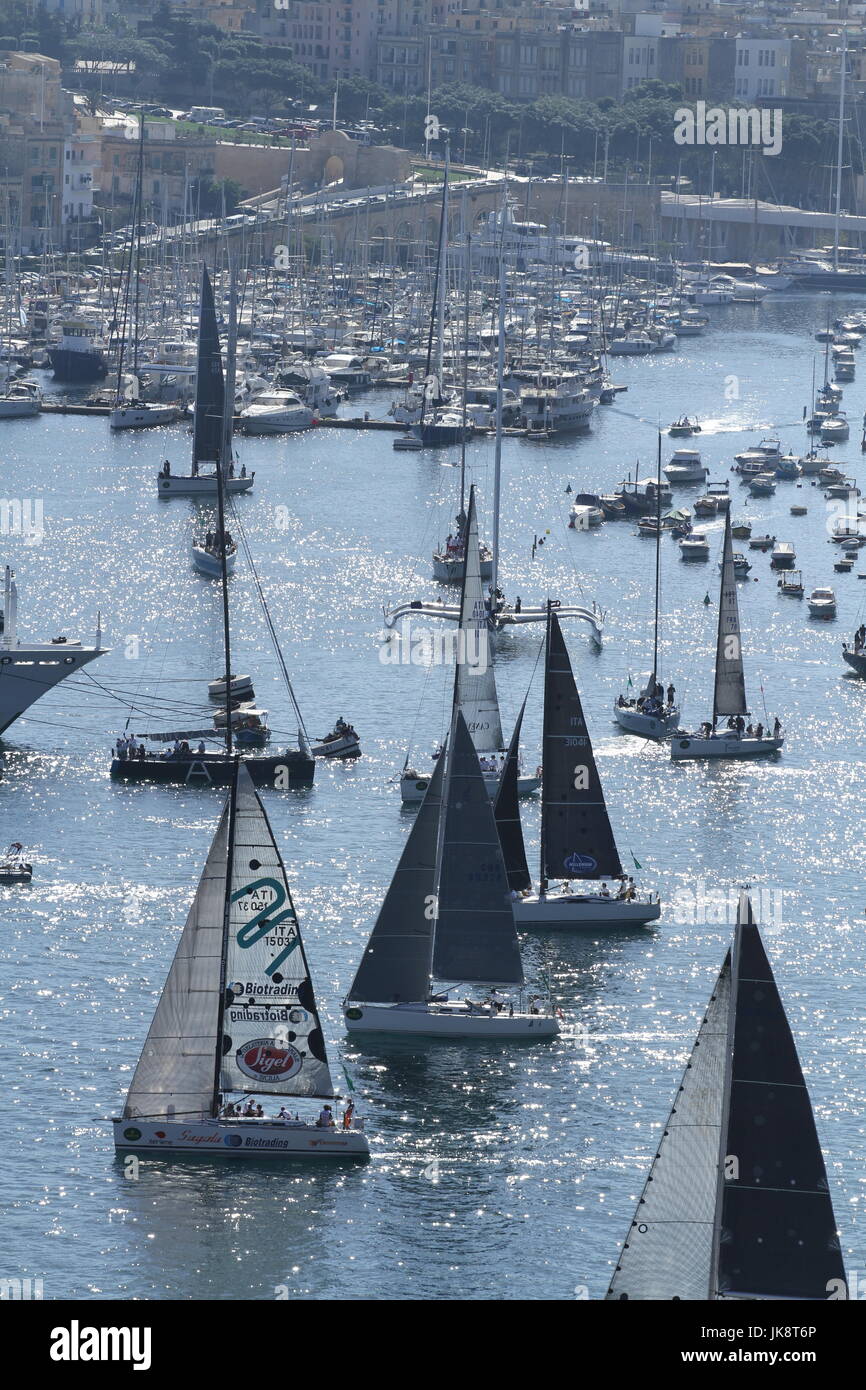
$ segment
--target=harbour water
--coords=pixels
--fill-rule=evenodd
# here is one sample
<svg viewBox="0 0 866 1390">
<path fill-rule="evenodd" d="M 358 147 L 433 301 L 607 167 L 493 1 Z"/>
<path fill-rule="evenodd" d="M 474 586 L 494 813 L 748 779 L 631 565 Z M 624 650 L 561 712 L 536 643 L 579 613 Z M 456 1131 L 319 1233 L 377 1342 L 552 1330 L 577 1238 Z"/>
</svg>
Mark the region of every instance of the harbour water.
<svg viewBox="0 0 866 1390">
<path fill-rule="evenodd" d="M 92 636 L 101 609 L 110 653 L 44 699 L 8 733 L 0 791 L 0 839 L 23 841 L 39 868 L 31 886 L 3 891 L 0 966 L 5 1064 L 2 1194 L 6 1276 L 43 1277 L 45 1298 L 300 1299 L 601 1298 L 734 922 L 727 898 L 745 881 L 764 910 L 765 939 L 797 1041 L 826 1155 L 847 1268 L 866 1278 L 864 1123 L 866 1080 L 861 762 L 866 730 L 866 684 L 847 674 L 839 648 L 864 618 L 866 583 L 834 572 L 824 495 L 810 480 L 779 484 L 775 498 L 751 499 L 730 470 L 733 454 L 770 432 L 799 453 L 808 447 L 801 415 L 824 368 L 813 334 L 826 320 L 828 296 L 783 295 L 712 311 L 708 332 L 652 359 L 617 359 L 614 376 L 629 389 L 595 413 L 590 435 L 548 442 L 504 441 L 501 584 L 510 598 L 597 600 L 609 613 L 601 652 L 578 622 L 566 631 L 623 857 L 666 906 L 652 931 L 531 937 L 523 945 L 528 974 L 549 977 L 566 1024 L 551 1046 L 346 1044 L 339 1007 L 410 825 L 395 783 L 408 751 L 424 765 L 446 726 L 453 674 L 442 667 L 381 662 L 382 607 L 435 593 L 429 552 L 451 527 L 458 480 L 454 450 L 394 453 L 391 435 L 319 429 L 300 437 L 239 441 L 240 458 L 256 475 L 255 493 L 238 503 L 309 729 L 320 736 L 343 714 L 361 731 L 364 756 L 352 766 L 318 766 L 314 791 L 265 797 L 290 876 L 334 1060 L 343 1057 L 368 1124 L 373 1161 L 350 1171 L 145 1159 L 134 1179 L 114 1157 L 108 1117 L 118 1112 L 218 817 L 218 793 L 112 784 L 107 776 L 112 743 L 135 707 L 130 729 L 181 727 L 221 665 L 218 591 L 189 567 L 194 504 L 156 500 L 158 463 L 189 457 L 184 427 L 111 437 L 105 418 L 54 416 L 3 424 L 3 496 L 42 502 L 45 534 L 40 545 L 4 535 L 3 553 L 19 575 L 21 634 Z M 702 420 L 699 447 L 714 479 L 731 478 L 732 514 L 794 543 L 807 589 L 832 583 L 839 601 L 836 622 L 810 622 L 804 603 L 779 595 L 767 555 L 748 551 L 754 569 L 741 587 L 747 686 L 756 716 L 780 714 L 788 736 L 782 757 L 765 763 L 671 766 L 668 750 L 622 735 L 611 722 L 615 695 L 649 668 L 653 546 L 624 521 L 584 533 L 567 529 L 567 489 L 609 491 L 640 461 L 642 477 L 655 469 L 655 431 L 685 412 Z M 686 565 L 663 539 L 663 678 L 674 680 L 690 725 L 710 716 L 721 522 L 712 520 L 710 563 Z M 251 583 L 240 564 L 231 585 L 235 671 L 251 672 L 274 731 L 294 731 Z M 506 728 L 535 674 L 523 730 L 526 765 L 540 762 L 540 628 L 524 627 L 497 638 L 496 668 Z M 489 539 L 493 441 L 482 438 L 467 447 Z M 844 388 L 853 439 L 832 451 L 862 480 L 858 425 L 865 396 L 858 381 Z M 381 391 L 352 400 L 350 413 L 385 413 Z M 537 844 L 538 806 L 523 803 L 530 854 Z"/>
</svg>

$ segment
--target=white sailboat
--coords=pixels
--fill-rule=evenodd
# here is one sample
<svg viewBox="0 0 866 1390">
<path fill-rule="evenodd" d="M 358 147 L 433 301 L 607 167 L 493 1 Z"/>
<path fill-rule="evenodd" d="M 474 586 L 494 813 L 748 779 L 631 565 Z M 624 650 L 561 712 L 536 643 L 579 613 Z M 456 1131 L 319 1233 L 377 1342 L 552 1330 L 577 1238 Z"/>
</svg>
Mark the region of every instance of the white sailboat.
<svg viewBox="0 0 866 1390">
<path fill-rule="evenodd" d="M 747 894 L 741 894 L 732 949 L 726 955 L 606 1296 L 607 1300 L 791 1300 L 845 1299 L 849 1295 L 826 1171 L 808 1092 L 788 1021 Z"/>
<path fill-rule="evenodd" d="M 347 1030 L 352 1034 L 406 1034 L 442 1039 L 458 1038 L 544 1040 L 559 1033 L 558 1019 L 538 995 L 515 1000 L 499 993 L 499 989 L 522 990 L 524 978 L 506 872 L 494 815 L 464 715 L 455 701 L 449 738 L 435 770 L 343 1007 Z M 462 992 L 467 989 L 485 991 L 480 1001 Z"/>
<path fill-rule="evenodd" d="M 481 771 L 490 796 L 495 795 L 504 759 L 505 750 L 492 654 L 492 643 L 487 623 L 487 610 L 482 587 L 475 492 L 473 485 L 470 490 L 465 536 L 463 577 L 457 645 L 455 701 L 462 710 L 476 751 L 481 761 Z M 404 804 L 419 803 L 424 797 L 430 778 L 405 765 L 400 778 L 401 797 Z M 538 789 L 540 777 L 519 776 L 519 795 L 528 795 Z"/>
<path fill-rule="evenodd" d="M 696 734 L 677 729 L 671 741 L 671 756 L 675 761 L 705 758 L 742 758 L 780 751 L 785 742 L 777 720 L 772 734 L 761 724 L 745 726 L 745 718 L 749 713 L 745 688 L 740 621 L 731 531 L 730 515 L 726 512 L 721 578 L 712 721 L 704 723 Z M 727 719 L 727 723 L 717 729 L 719 719 Z"/>
<path fill-rule="evenodd" d="M 243 763 L 236 760 L 230 792 L 120 1116 L 112 1122 L 117 1152 L 184 1153 L 201 1157 L 355 1159 L 368 1156 L 368 1141 L 350 1103 L 339 1123 L 325 1125 L 313 1119 L 236 1116 L 234 1098 L 258 1096 L 269 1100 L 321 1101 L 332 1110 L 336 1098 L 314 992 L 285 869 L 263 806 Z"/>
<path fill-rule="evenodd" d="M 539 891 L 518 897 L 512 906 L 518 928 L 558 929 L 639 926 L 659 918 L 661 909 L 657 893 L 640 893 L 623 870 L 571 664 L 555 609 L 550 605 L 546 635 Z M 619 890 L 612 894 L 607 882 L 619 880 Z M 559 890 L 550 891 L 551 881 L 560 884 Z M 506 867 L 511 868 L 511 854 L 506 854 Z M 578 890 L 571 889 L 571 880 L 578 880 Z"/>
</svg>

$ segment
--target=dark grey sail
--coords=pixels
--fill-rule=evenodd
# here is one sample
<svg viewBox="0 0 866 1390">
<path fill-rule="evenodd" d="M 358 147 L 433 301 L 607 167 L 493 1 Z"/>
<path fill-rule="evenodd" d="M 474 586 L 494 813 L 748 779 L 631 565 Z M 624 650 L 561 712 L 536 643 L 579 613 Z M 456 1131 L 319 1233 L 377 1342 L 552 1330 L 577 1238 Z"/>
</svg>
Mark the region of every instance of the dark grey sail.
<svg viewBox="0 0 866 1390">
<path fill-rule="evenodd" d="M 733 1038 L 727 1126 L 723 1155 L 732 1174 L 723 1178 L 718 1240 L 718 1297 L 824 1300 L 847 1286 L 827 1176 L 810 1101 L 791 1031 L 747 895 L 741 897 L 734 946 L 734 995 Z"/>
<path fill-rule="evenodd" d="M 548 609 L 544 706 L 541 836 L 541 875 L 543 879 L 595 879 L 621 876 L 623 871 L 607 809 L 583 711 L 557 615 L 552 606 Z"/>
<path fill-rule="evenodd" d="M 531 888 L 531 878 L 528 867 L 519 808 L 518 785 L 518 759 L 519 741 L 526 700 L 524 700 L 516 721 L 494 802 L 494 814 L 507 875 L 508 886 L 511 891 L 523 892 Z"/>
<path fill-rule="evenodd" d="M 725 511 L 725 527 L 722 562 L 713 708 L 713 723 L 721 716 L 748 714 L 746 698 L 742 653 L 742 644 L 733 556 L 730 514 Z"/>
<path fill-rule="evenodd" d="M 498 985 L 521 985 L 524 978 L 504 863 L 492 807 L 472 740 L 461 711 L 455 708 L 448 750 L 438 852 L 437 913 L 433 937 L 432 976 L 441 981 Z"/>
<path fill-rule="evenodd" d="M 438 759 L 421 805 L 347 997 L 355 1001 L 390 1003 L 421 1002 L 429 997 L 431 947 L 437 842 L 445 759 L 444 749 Z"/>
<path fill-rule="evenodd" d="M 213 291 L 206 266 L 203 266 L 202 278 L 196 381 L 193 447 L 193 459 L 196 464 L 215 463 L 222 459 L 224 427 L 225 392 L 222 360 Z"/>
</svg>

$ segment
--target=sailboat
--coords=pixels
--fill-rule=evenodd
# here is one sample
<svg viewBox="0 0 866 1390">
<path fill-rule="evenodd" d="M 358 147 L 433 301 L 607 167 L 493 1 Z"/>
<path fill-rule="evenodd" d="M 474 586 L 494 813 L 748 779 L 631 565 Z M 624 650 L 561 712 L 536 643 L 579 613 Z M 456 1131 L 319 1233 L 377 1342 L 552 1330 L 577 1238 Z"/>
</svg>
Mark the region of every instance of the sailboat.
<svg viewBox="0 0 866 1390">
<path fill-rule="evenodd" d="M 365 1158 L 369 1144 L 351 1105 L 347 1107 L 341 1126 L 322 1126 L 309 1119 L 237 1116 L 233 1097 L 252 1096 L 334 1102 L 335 1094 L 313 987 L 285 869 L 266 814 L 243 762 L 235 759 L 230 791 L 183 931 L 130 1086 L 121 1117 L 112 1121 L 117 1152 L 193 1153 L 203 1157 Z"/>
<path fill-rule="evenodd" d="M 658 677 L 659 655 L 659 616 L 660 570 L 662 524 L 661 512 L 661 435 L 659 431 L 658 445 L 656 502 L 657 506 L 655 534 L 655 577 L 652 669 L 644 687 L 634 700 L 626 694 L 620 694 L 614 706 L 614 720 L 623 730 L 648 738 L 664 738 L 679 726 L 680 709 L 673 700 L 666 699 L 663 685 Z"/>
<path fill-rule="evenodd" d="M 546 636 L 539 892 L 517 898 L 512 907 L 518 928 L 632 927 L 656 920 L 661 912 L 658 894 L 639 895 L 631 879 L 625 875 L 607 809 L 586 721 L 556 610 L 549 604 Z M 571 891 L 570 880 L 584 880 L 587 890 L 578 893 Z M 606 880 L 621 880 L 618 894 L 611 895 Z M 549 892 L 550 881 L 561 882 L 561 891 Z"/>
<path fill-rule="evenodd" d="M 405 1034 L 444 1038 L 547 1039 L 559 1034 L 558 1019 L 537 995 L 524 1008 L 498 993 L 500 988 L 522 989 L 524 978 L 505 866 L 491 803 L 464 715 L 454 700 L 451 729 L 343 1007 L 348 1032 Z M 488 992 L 482 1000 L 450 997 L 453 990 L 483 986 Z M 445 988 L 434 987 L 434 982 L 449 982 Z"/>
<path fill-rule="evenodd" d="M 109 417 L 110 428 L 114 430 L 147 428 L 172 423 L 177 419 L 178 411 L 175 405 L 143 402 L 139 397 L 139 331 L 142 207 L 143 189 L 144 141 L 145 134 L 144 115 L 142 111 L 140 122 L 136 183 L 133 204 L 133 224 L 136 230 L 134 241 L 130 241 L 126 279 L 123 324 L 118 357 L 118 367 L 114 406 Z M 130 288 L 134 282 L 134 314 L 132 322 L 133 350 L 132 374 L 124 384 L 123 370 Z"/>
<path fill-rule="evenodd" d="M 220 486 L 220 473 L 224 472 L 223 482 L 225 493 L 232 495 L 247 492 L 253 487 L 254 473 L 247 476 L 245 466 L 239 476 L 234 476 L 234 466 L 231 454 L 230 431 L 226 429 L 227 400 L 233 402 L 233 390 L 227 396 L 213 290 L 205 267 L 201 285 L 191 474 L 187 475 L 173 474 L 169 459 L 164 462 L 157 477 L 157 495 L 165 501 L 173 497 L 216 497 Z M 225 470 L 219 467 L 225 460 Z"/>
<path fill-rule="evenodd" d="M 747 892 L 740 899 L 733 943 L 725 958 L 606 1296 L 608 1300 L 819 1300 L 847 1298 L 847 1284 L 827 1176 L 810 1100 L 793 1037 Z"/>
<path fill-rule="evenodd" d="M 232 696 L 230 682 L 224 682 L 225 706 L 224 751 L 205 751 L 203 740 L 215 738 L 214 729 L 142 734 L 140 738 L 175 745 L 174 749 L 165 748 L 160 756 L 145 755 L 143 745 L 134 757 L 130 756 L 124 740 L 120 741 L 111 766 L 111 777 L 126 781 L 225 786 L 230 785 L 234 774 Z M 289 748 L 280 754 L 245 758 L 244 766 L 255 784 L 289 791 L 313 785 L 315 765 L 297 705 L 292 696 L 298 722 L 298 748 Z M 221 480 L 231 449 L 231 415 L 214 420 L 215 405 L 223 398 L 221 361 L 210 357 L 213 380 L 219 382 L 219 393 L 211 397 L 212 413 L 201 421 L 202 432 L 207 431 L 215 462 L 215 476 Z M 232 672 L 230 648 L 230 610 L 228 594 L 227 539 L 223 489 L 217 486 L 217 526 L 215 555 L 219 558 L 223 620 L 224 672 Z M 203 266 L 201 299 L 203 316 L 213 313 L 213 298 L 207 267 Z M 190 748 L 190 740 L 201 740 L 198 750 Z M 202 362 L 202 347 L 200 342 L 199 367 Z M 227 401 L 233 401 L 233 391 L 229 391 Z M 234 299 L 232 295 L 232 319 L 234 315 Z M 199 424 L 197 400 L 197 429 Z"/>
<path fill-rule="evenodd" d="M 764 732 L 761 723 L 756 726 L 760 733 L 752 732 L 752 725 L 745 727 L 743 717 L 749 714 L 745 686 L 741 635 L 730 517 L 726 512 L 722 562 L 712 722 L 704 723 L 697 734 L 677 729 L 671 742 L 671 757 L 675 760 L 706 758 L 741 758 L 779 751 L 785 742 L 777 721 L 778 733 Z M 744 727 L 715 727 L 721 717 Z"/>
<path fill-rule="evenodd" d="M 455 700 L 463 711 L 475 749 L 481 760 L 481 769 L 490 796 L 494 795 L 498 784 L 504 752 L 504 744 L 489 632 L 487 626 L 487 605 L 484 598 L 480 569 L 481 562 L 474 484 L 470 489 L 463 560 L 463 577 L 457 645 Z M 404 805 L 422 801 L 430 779 L 405 765 L 401 775 L 401 797 Z M 528 795 L 537 790 L 541 780 L 537 777 L 519 776 L 519 795 Z"/>
</svg>

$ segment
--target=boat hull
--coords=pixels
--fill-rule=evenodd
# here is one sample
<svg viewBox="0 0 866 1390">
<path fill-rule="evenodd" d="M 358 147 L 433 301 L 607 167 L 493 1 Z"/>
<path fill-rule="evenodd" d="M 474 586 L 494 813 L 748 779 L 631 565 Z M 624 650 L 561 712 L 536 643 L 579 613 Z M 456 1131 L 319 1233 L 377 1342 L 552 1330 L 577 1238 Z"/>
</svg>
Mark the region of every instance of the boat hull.
<svg viewBox="0 0 866 1390">
<path fill-rule="evenodd" d="M 324 1128 L 302 1123 L 271 1120 L 250 1121 L 208 1120 L 190 1122 L 114 1119 L 113 1124 L 115 1149 L 119 1153 L 179 1153 L 206 1158 L 290 1158 L 362 1160 L 369 1156 L 368 1140 L 362 1131 Z"/>
<path fill-rule="evenodd" d="M 201 547 L 193 545 L 191 549 L 191 558 L 193 566 L 198 573 L 210 578 L 222 579 L 222 566 L 220 558 Z M 226 574 L 230 575 L 234 573 L 237 555 L 235 550 L 226 555 Z"/>
<path fill-rule="evenodd" d="M 59 348 L 52 348 L 47 352 L 54 376 L 58 379 L 73 382 L 90 382 L 104 379 L 108 371 L 106 360 L 100 351 L 82 352 Z"/>
<path fill-rule="evenodd" d="M 217 480 L 215 476 L 171 476 L 167 478 L 161 475 L 157 478 L 158 496 L 167 501 L 173 497 L 217 497 Z M 231 495 L 246 493 L 253 487 L 254 476 L 244 478 L 233 478 L 226 481 L 226 492 Z"/>
<path fill-rule="evenodd" d="M 18 398 L 9 397 L 0 399 L 0 419 L 9 419 L 32 418 L 40 414 L 41 410 L 41 404 L 39 400 L 34 398 Z"/>
<path fill-rule="evenodd" d="M 135 407 L 131 406 L 114 408 L 111 413 L 109 423 L 112 430 L 143 429 L 174 423 L 178 417 L 178 409 L 173 406 L 150 405 Z"/>
<path fill-rule="evenodd" d="M 350 735 L 329 741 L 314 744 L 311 749 L 313 757 L 330 758 L 353 758 L 361 755 L 360 738 L 356 735 Z"/>
<path fill-rule="evenodd" d="M 669 737 L 679 725 L 680 712 L 676 707 L 668 713 L 659 716 L 649 715 L 632 708 L 619 706 L 614 704 L 614 720 L 624 731 L 647 738 L 658 739 Z"/>
<path fill-rule="evenodd" d="M 429 1007 L 422 1004 L 398 1005 L 364 1003 L 350 1006 L 344 1011 L 345 1027 L 350 1034 L 391 1034 L 447 1039 L 541 1040 L 556 1037 L 560 1030 L 559 1021 L 551 1015 L 515 1013 L 511 1018 L 504 1012 L 477 1011 L 458 1006 L 442 1008 Z"/>
<path fill-rule="evenodd" d="M 0 647 L 0 735 L 46 692 L 88 663 L 103 654 L 105 649 L 87 648 L 71 644 L 48 644 L 19 645 L 9 648 Z"/>
<path fill-rule="evenodd" d="M 617 929 L 641 926 L 660 917 L 661 907 L 658 900 L 630 900 L 612 898 L 571 896 L 562 894 L 540 897 L 534 894 L 513 902 L 515 922 L 518 930 L 533 929 L 553 930 L 590 928 L 595 929 Z"/>
<path fill-rule="evenodd" d="M 712 758 L 741 759 L 779 752 L 784 744 L 784 737 L 774 738 L 750 738 L 727 731 L 711 738 L 686 734 L 675 733 L 671 743 L 671 759 L 678 760 L 707 759 Z"/>
<path fill-rule="evenodd" d="M 432 574 L 436 581 L 444 583 L 462 583 L 463 567 L 463 559 L 447 559 L 443 556 L 433 555 Z M 480 566 L 480 577 L 482 581 L 489 581 L 492 577 L 493 565 L 492 558 L 481 558 L 479 562 Z"/>
<path fill-rule="evenodd" d="M 112 759 L 110 775 L 116 781 L 175 785 L 227 787 L 231 784 L 234 759 L 223 755 L 207 753 L 190 757 Z M 315 764 L 312 758 L 291 750 L 281 756 L 242 759 L 254 785 L 281 790 L 297 790 L 312 787 L 314 780 Z"/>
<path fill-rule="evenodd" d="M 401 777 L 401 800 L 405 805 L 419 804 L 423 801 L 430 779 L 430 777 Z M 540 777 L 519 776 L 518 781 L 518 796 L 522 797 L 531 795 L 540 789 L 541 782 Z M 497 773 L 484 774 L 484 781 L 491 799 L 496 795 L 499 778 Z"/>
<path fill-rule="evenodd" d="M 862 651 L 856 652 L 852 650 L 843 648 L 842 655 L 847 664 L 860 676 L 866 676 L 866 651 Z"/>
</svg>

